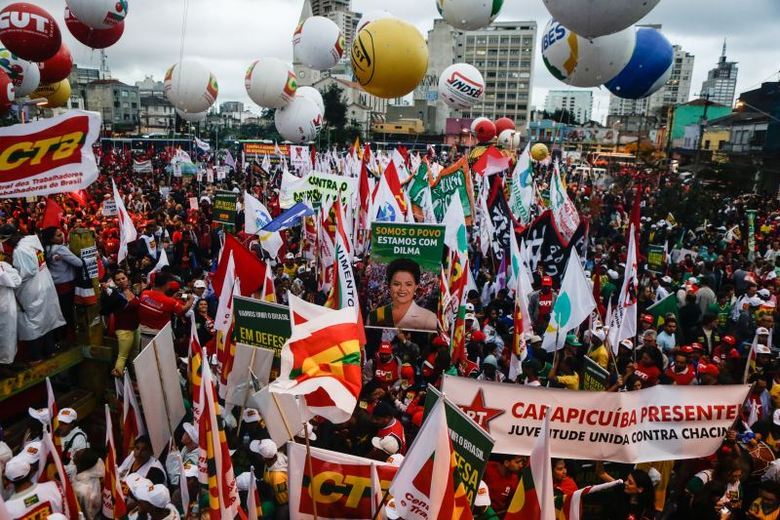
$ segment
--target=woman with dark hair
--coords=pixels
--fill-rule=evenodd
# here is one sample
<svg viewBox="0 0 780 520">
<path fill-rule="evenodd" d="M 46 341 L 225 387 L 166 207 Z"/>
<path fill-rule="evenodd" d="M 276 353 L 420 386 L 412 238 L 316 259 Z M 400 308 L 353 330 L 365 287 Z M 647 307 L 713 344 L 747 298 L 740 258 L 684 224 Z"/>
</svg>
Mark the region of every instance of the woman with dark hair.
<svg viewBox="0 0 780 520">
<path fill-rule="evenodd" d="M 653 520 L 655 513 L 655 494 L 652 481 L 647 473 L 643 470 L 633 469 L 626 478 L 622 490 L 619 487 L 613 500 L 608 501 L 611 507 L 606 516 L 607 520 Z"/>
<path fill-rule="evenodd" d="M 371 311 L 368 318 L 368 325 L 416 330 L 426 330 L 435 331 L 437 327 L 437 319 L 435 313 L 416 304 L 414 300 L 420 281 L 421 274 L 419 265 L 411 259 L 403 258 L 398 258 L 389 263 L 386 270 L 386 279 L 390 294 L 391 300 L 390 304 Z"/>
<path fill-rule="evenodd" d="M 137 352 L 140 343 L 139 314 L 140 301 L 133 291 L 127 274 L 123 270 L 118 270 L 111 276 L 115 286 L 110 287 L 108 283 L 101 283 L 101 314 L 107 317 L 113 314 L 118 351 L 115 365 L 111 372 L 114 377 L 122 377 L 128 358 L 132 360 Z"/>
</svg>

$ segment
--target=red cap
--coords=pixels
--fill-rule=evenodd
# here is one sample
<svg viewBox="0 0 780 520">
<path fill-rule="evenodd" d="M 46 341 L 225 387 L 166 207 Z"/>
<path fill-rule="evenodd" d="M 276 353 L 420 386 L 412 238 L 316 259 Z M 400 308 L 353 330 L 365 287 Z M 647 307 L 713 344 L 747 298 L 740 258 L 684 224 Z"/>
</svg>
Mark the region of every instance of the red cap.
<svg viewBox="0 0 780 520">
<path fill-rule="evenodd" d="M 679 351 L 684 354 L 690 354 L 694 352 L 694 350 L 692 346 L 688 345 L 683 345 L 685 346 L 680 347 Z"/>
<path fill-rule="evenodd" d="M 423 411 L 419 411 L 412 415 L 411 420 L 412 424 L 413 424 L 418 427 L 421 427 L 423 420 Z"/>
<path fill-rule="evenodd" d="M 704 349 L 704 348 L 701 343 L 695 342 L 694 341 L 691 345 L 691 348 L 695 351 L 703 351 Z"/>
<path fill-rule="evenodd" d="M 541 284 L 543 286 L 550 286 L 550 288 L 553 284 L 553 281 L 551 277 L 546 275 L 542 277 Z"/>
<path fill-rule="evenodd" d="M 407 380 L 414 380 L 415 371 L 411 364 L 406 363 L 401 366 L 400 373 L 400 378 Z"/>
<path fill-rule="evenodd" d="M 432 341 L 432 345 L 436 347 L 439 347 L 448 346 L 448 344 L 444 338 L 440 336 L 436 336 Z"/>
<path fill-rule="evenodd" d="M 386 341 L 383 341 L 380 345 L 378 352 L 380 354 L 392 354 L 393 352 L 391 343 Z"/>
<path fill-rule="evenodd" d="M 643 314 L 641 318 L 641 319 L 643 322 L 652 324 L 654 320 L 652 315 L 648 314 Z"/>
<path fill-rule="evenodd" d="M 169 289 L 176 291 L 180 290 L 181 286 L 179 282 L 175 280 L 169 282 Z"/>
<path fill-rule="evenodd" d="M 471 336 L 471 340 L 475 342 L 483 342 L 486 340 L 486 336 L 483 331 L 478 330 L 473 332 Z"/>
<path fill-rule="evenodd" d="M 722 338 L 722 343 L 727 344 L 725 345 L 735 346 L 736 344 L 736 340 L 733 336 L 729 335 L 727 335 Z"/>
<path fill-rule="evenodd" d="M 706 375 L 704 374 L 711 375 L 717 377 L 719 374 L 719 370 L 717 366 L 713 364 L 699 364 L 698 371 L 700 375 Z"/>
<path fill-rule="evenodd" d="M 729 351 L 727 355 L 727 359 L 741 359 L 741 356 L 739 352 L 735 349 Z"/>
</svg>

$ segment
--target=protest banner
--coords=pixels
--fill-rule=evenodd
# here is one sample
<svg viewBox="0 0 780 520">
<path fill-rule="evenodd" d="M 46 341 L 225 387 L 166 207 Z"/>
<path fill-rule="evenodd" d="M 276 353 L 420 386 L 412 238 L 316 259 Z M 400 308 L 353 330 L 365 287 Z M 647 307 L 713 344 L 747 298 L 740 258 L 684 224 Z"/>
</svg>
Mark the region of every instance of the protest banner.
<svg viewBox="0 0 780 520">
<path fill-rule="evenodd" d="M 582 390 L 591 391 L 605 391 L 608 387 L 609 375 L 610 373 L 589 357 L 585 356 L 583 359 L 584 363 L 584 367 L 582 383 Z"/>
<path fill-rule="evenodd" d="M 561 280 L 572 248 L 576 248 L 578 254 L 583 258 L 586 253 L 586 240 L 588 225 L 586 220 L 582 219 L 571 240 L 567 243 L 558 231 L 551 213 L 549 210 L 544 212 L 531 223 L 522 233 L 522 237 L 530 251 L 529 266 L 535 272 L 540 262 L 545 274 L 551 276 L 557 285 Z"/>
<path fill-rule="evenodd" d="M 230 191 L 217 191 L 214 200 L 212 222 L 222 224 L 227 226 L 234 227 L 236 220 L 238 196 L 240 194 Z"/>
<path fill-rule="evenodd" d="M 644 462 L 707 457 L 717 450 L 728 430 L 737 418 L 749 389 L 748 385 L 692 386 L 662 385 L 631 392 L 578 392 L 562 389 L 499 384 L 445 375 L 442 392 L 495 439 L 494 453 L 529 455 L 548 409 L 550 413 L 551 457 L 611 461 L 631 464 Z"/>
<path fill-rule="evenodd" d="M 143 161 L 133 159 L 133 173 L 152 173 L 153 169 L 152 160 L 143 160 Z"/>
<path fill-rule="evenodd" d="M 0 183 L 0 198 L 21 197 L 79 191 L 91 184 L 98 178 L 98 168 L 92 146 L 99 136 L 102 118 L 99 113 L 76 110 L 71 110 L 62 115 L 23 124 L 17 124 L 0 128 L 0 169 L 3 173 Z"/>
<path fill-rule="evenodd" d="M 295 168 L 307 170 L 312 168 L 312 161 L 308 146 L 304 145 L 289 145 L 289 155 L 291 166 Z"/>
<path fill-rule="evenodd" d="M 755 260 L 756 250 L 756 239 L 755 234 L 756 220 L 757 210 L 751 209 L 746 211 L 748 233 L 748 237 L 747 249 L 748 259 L 751 261 Z"/>
<path fill-rule="evenodd" d="M 655 273 L 659 274 L 663 272 L 663 268 L 665 264 L 665 250 L 663 245 L 650 245 L 648 250 L 647 261 L 648 270 Z"/>
<path fill-rule="evenodd" d="M 236 342 L 267 349 L 273 352 L 273 361 L 270 377 L 271 382 L 278 377 L 281 358 L 281 349 L 291 334 L 290 316 L 288 307 L 250 298 L 234 296 L 234 312 L 235 320 L 234 333 Z"/>
<path fill-rule="evenodd" d="M 225 398 L 226 403 L 241 407 L 245 406 L 252 390 L 252 375 L 256 376 L 256 381 L 264 387 L 268 384 L 275 352 L 265 348 L 245 344 L 238 342 L 236 346 L 235 356 L 232 369 L 228 377 Z"/>
<path fill-rule="evenodd" d="M 109 217 L 113 216 L 117 216 L 118 212 L 116 202 L 113 198 L 106 198 L 102 204 L 102 208 L 101 212 L 103 216 Z"/>
<path fill-rule="evenodd" d="M 243 144 L 243 151 L 246 156 L 262 156 L 267 155 L 272 156 L 276 154 L 278 150 L 283 155 L 287 156 L 289 153 L 289 146 L 284 144 L 278 145 L 271 143 L 245 142 Z"/>
<path fill-rule="evenodd" d="M 185 410 L 176 362 L 171 322 L 170 321 L 138 355 L 133 362 L 146 425 L 155 456 L 159 456 L 167 446 L 175 430 L 185 415 Z"/>
<path fill-rule="evenodd" d="M 303 419 L 295 395 L 279 393 L 271 393 L 270 388 L 267 386 L 253 393 L 247 401 L 247 407 L 257 409 L 262 416 L 270 437 L 278 446 L 282 446 L 300 432 L 303 426 Z"/>
<path fill-rule="evenodd" d="M 311 171 L 307 176 L 300 178 L 287 172 L 283 173 L 279 197 L 279 204 L 282 209 L 288 209 L 300 202 L 305 202 L 315 209 L 319 208 L 322 203 L 327 200 L 335 200 L 336 196 L 341 196 L 343 202 L 349 199 L 355 191 L 358 179 L 314 171 Z"/>
<path fill-rule="evenodd" d="M 451 198 L 456 195 L 460 197 L 466 218 L 466 224 L 471 226 L 474 204 L 473 186 L 467 158 L 463 158 L 446 168 L 442 169 L 438 176 L 431 185 L 431 196 L 434 214 L 438 222 L 442 220 L 450 204 Z"/>
<path fill-rule="evenodd" d="M 455 486 L 460 482 L 464 485 L 469 504 L 473 504 L 475 498 L 494 443 L 492 438 L 461 410 L 448 399 L 445 402 L 446 420 L 456 460 L 455 475 L 456 479 Z M 429 385 L 426 394 L 424 417 L 426 417 L 441 396 L 441 395 L 433 386 Z"/>
<path fill-rule="evenodd" d="M 370 311 L 366 326 L 381 328 L 401 328 L 409 330 L 437 331 L 436 314 L 427 308 L 436 308 L 438 297 L 438 279 L 443 253 L 445 229 L 443 225 L 400 223 L 383 223 L 377 222 L 372 224 L 371 234 L 372 238 L 371 261 L 368 270 L 368 303 Z M 416 302 L 424 302 L 423 306 Z"/>
<path fill-rule="evenodd" d="M 376 497 L 381 497 L 395 475 L 397 468 L 391 465 L 368 459 L 317 448 L 311 448 L 311 472 L 309 471 L 305 445 L 288 443 L 289 497 L 290 517 L 302 520 L 310 520 L 314 518 L 314 502 L 318 519 L 349 520 L 373 520 L 375 506 L 371 501 Z M 376 468 L 380 489 L 375 489 L 372 483 L 372 467 Z"/>
</svg>

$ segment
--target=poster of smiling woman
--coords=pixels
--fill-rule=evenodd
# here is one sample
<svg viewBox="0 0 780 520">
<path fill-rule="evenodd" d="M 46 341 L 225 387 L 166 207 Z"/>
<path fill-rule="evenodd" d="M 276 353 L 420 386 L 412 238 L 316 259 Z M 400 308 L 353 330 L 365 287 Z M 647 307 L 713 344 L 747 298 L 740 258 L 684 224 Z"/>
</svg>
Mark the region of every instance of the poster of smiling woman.
<svg viewBox="0 0 780 520">
<path fill-rule="evenodd" d="M 437 331 L 436 312 L 439 295 L 438 277 L 441 264 L 444 244 L 444 226 L 427 224 L 377 223 L 372 224 L 372 238 L 371 259 L 368 269 L 368 304 L 370 309 L 366 326 L 377 328 L 400 328 L 406 330 Z"/>
</svg>

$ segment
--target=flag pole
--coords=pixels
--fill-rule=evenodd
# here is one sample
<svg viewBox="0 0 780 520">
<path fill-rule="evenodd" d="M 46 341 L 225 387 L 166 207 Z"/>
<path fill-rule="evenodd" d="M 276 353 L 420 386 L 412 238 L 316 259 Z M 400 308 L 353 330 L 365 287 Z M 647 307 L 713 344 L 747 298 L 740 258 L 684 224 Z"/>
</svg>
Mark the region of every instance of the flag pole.
<svg viewBox="0 0 780 520">
<path fill-rule="evenodd" d="M 317 520 L 318 516 L 317 511 L 317 502 L 314 496 L 314 489 L 313 480 L 314 476 L 311 458 L 311 451 L 309 439 L 309 425 L 308 421 L 304 421 L 304 431 L 306 451 L 306 456 L 307 468 L 310 475 L 310 483 L 309 483 L 312 502 L 313 510 L 313 516 L 314 520 Z M 285 425 L 287 425 L 285 419 Z M 288 428 L 288 434 L 289 432 L 289 426 Z"/>
</svg>

